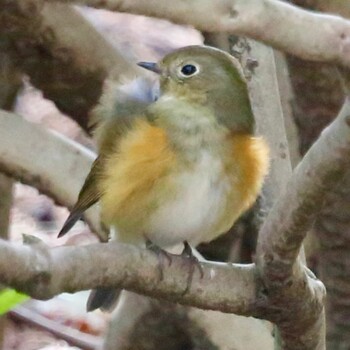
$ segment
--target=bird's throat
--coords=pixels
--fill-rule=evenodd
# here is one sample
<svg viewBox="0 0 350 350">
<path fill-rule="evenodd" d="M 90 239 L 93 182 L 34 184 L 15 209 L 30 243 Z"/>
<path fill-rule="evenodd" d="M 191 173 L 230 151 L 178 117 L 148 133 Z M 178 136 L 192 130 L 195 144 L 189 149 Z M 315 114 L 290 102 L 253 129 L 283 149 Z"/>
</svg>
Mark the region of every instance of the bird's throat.
<svg viewBox="0 0 350 350">
<path fill-rule="evenodd" d="M 214 153 L 220 152 L 223 148 L 229 132 L 229 130 L 219 123 L 213 112 L 204 106 L 189 102 L 183 99 L 179 99 L 169 96 L 164 96 L 153 105 L 151 113 L 155 116 L 154 120 L 154 124 L 165 130 L 169 143 L 174 150 L 180 154 L 187 160 L 192 161 L 201 155 L 203 151 Z"/>
</svg>

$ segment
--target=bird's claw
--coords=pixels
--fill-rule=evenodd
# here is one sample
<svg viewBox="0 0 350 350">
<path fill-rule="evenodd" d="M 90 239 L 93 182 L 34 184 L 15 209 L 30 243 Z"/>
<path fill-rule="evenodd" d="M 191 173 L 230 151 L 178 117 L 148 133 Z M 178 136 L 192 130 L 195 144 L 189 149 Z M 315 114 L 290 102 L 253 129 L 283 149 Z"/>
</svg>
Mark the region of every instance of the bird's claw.
<svg viewBox="0 0 350 350">
<path fill-rule="evenodd" d="M 164 278 L 164 274 L 163 270 L 164 264 L 166 259 L 168 263 L 168 266 L 170 266 L 172 262 L 171 254 L 166 251 L 162 249 L 147 238 L 146 239 L 146 248 L 148 249 L 157 255 L 158 260 L 159 278 L 161 282 Z"/>
<path fill-rule="evenodd" d="M 200 273 L 200 278 L 204 278 L 204 272 L 202 267 L 199 261 L 193 254 L 192 249 L 188 242 L 184 240 L 184 248 L 180 256 L 185 257 L 184 261 L 185 261 L 187 265 L 189 270 L 187 279 L 186 288 L 182 294 L 185 295 L 189 290 L 191 286 L 195 269 L 197 267 Z M 174 255 L 164 250 L 155 244 L 150 240 L 146 237 L 146 248 L 150 250 L 156 254 L 158 258 L 159 276 L 161 282 L 164 278 L 164 274 L 163 269 L 166 259 L 169 267 L 172 263 L 172 256 Z"/>
<path fill-rule="evenodd" d="M 184 240 L 184 248 L 181 254 L 181 256 L 186 257 L 187 259 L 189 268 L 189 272 L 187 281 L 186 288 L 183 293 L 184 296 L 189 290 L 191 286 L 195 269 L 197 267 L 200 273 L 201 280 L 204 276 L 204 272 L 202 267 L 200 264 L 199 260 L 193 254 L 192 249 L 188 242 Z"/>
</svg>

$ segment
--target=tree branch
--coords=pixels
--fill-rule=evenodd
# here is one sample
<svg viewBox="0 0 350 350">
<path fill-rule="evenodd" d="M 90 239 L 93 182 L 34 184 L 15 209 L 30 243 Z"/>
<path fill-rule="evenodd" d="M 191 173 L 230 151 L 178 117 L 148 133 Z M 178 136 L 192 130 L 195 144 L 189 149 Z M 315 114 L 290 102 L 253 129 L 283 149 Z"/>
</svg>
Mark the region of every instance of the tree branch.
<svg viewBox="0 0 350 350">
<path fill-rule="evenodd" d="M 270 171 L 263 188 L 261 204 L 263 217 L 266 218 L 267 214 L 292 175 L 292 171 L 288 144 L 285 125 L 285 119 L 281 96 L 281 82 L 278 78 L 276 56 L 276 51 L 271 48 L 253 40 L 242 40 L 241 38 L 233 48 L 233 52 L 239 52 L 239 46 L 247 47 L 241 58 L 245 61 L 245 67 L 249 69 L 249 63 L 252 59 L 257 61 L 257 66 L 252 71 L 251 78 L 248 85 L 252 102 L 252 106 L 257 125 L 258 133 L 263 135 L 266 140 L 268 140 L 270 148 Z M 280 349 L 280 343 L 284 340 L 280 335 L 279 327 L 275 327 L 276 350 Z M 242 44 L 246 41 L 246 45 Z"/>
<path fill-rule="evenodd" d="M 264 206 L 266 211 L 269 210 L 285 186 L 292 173 L 288 144 L 283 117 L 283 112 L 281 102 L 280 90 L 277 78 L 275 56 L 274 50 L 258 42 L 249 39 L 246 44 L 248 47 L 245 53 L 245 60 L 252 59 L 257 60 L 258 67 L 253 70 L 253 74 L 248 84 L 253 110 L 257 125 L 257 130 L 259 134 L 263 135 L 269 144 L 271 161 L 269 175 L 265 182 L 263 192 Z"/>
<path fill-rule="evenodd" d="M 171 2 L 152 0 L 146 2 L 142 0 L 60 0 L 66 3 L 82 4 L 98 8 L 103 8 L 116 11 L 169 19 L 176 23 L 193 25 L 198 29 L 209 32 L 228 32 L 249 37 L 263 42 L 276 48 L 300 57 L 300 58 L 318 61 L 333 61 L 350 67 L 350 22 L 341 17 L 310 12 L 277 0 L 221 0 L 213 1 L 195 0 Z"/>
<path fill-rule="evenodd" d="M 17 94 L 22 84 L 21 76 L 20 72 L 16 69 L 15 65 L 11 60 L 9 56 L 5 51 L 0 52 L 0 107 L 7 110 L 11 110 L 13 107 L 16 100 Z M 0 173 L 0 237 L 3 239 L 7 239 L 9 235 L 9 230 L 11 209 L 13 198 L 13 185 L 14 181 L 3 174 Z M 2 315 L 0 318 L 0 348 L 4 348 L 4 334 L 5 332 L 7 315 Z"/>
<path fill-rule="evenodd" d="M 0 171 L 24 183 L 37 188 L 41 192 L 47 194 L 58 203 L 70 207 L 74 205 L 80 189 L 95 157 L 93 153 L 76 143 L 53 131 L 46 130 L 36 125 L 26 121 L 18 115 L 0 110 Z M 98 209 L 95 207 L 86 212 L 86 219 L 95 232 L 99 233 L 100 237 L 105 238 L 100 227 Z"/>
<path fill-rule="evenodd" d="M 55 336 L 66 341 L 73 346 L 79 347 L 79 349 L 90 350 L 95 350 L 100 348 L 101 343 L 100 339 L 96 336 L 83 332 L 63 324 L 46 317 L 34 311 L 30 308 L 22 305 L 17 305 L 15 309 L 13 309 L 8 313 L 12 320 L 18 321 L 18 320 L 34 326 L 35 327 L 45 330 L 49 332 Z"/>
<path fill-rule="evenodd" d="M 321 210 L 326 195 L 334 189 L 344 177 L 350 165 L 350 101 L 347 99 L 337 119 L 325 130 L 320 138 L 312 147 L 298 166 L 287 186 L 267 218 L 260 232 L 257 249 L 257 268 L 262 281 L 262 289 L 260 293 L 265 300 L 261 302 L 261 311 L 264 316 L 278 325 L 283 341 L 283 349 L 324 349 L 324 338 L 319 336 L 325 332 L 324 311 L 324 303 L 325 291 L 323 285 L 307 271 L 297 257 L 304 238 L 314 222 L 317 215 Z M 289 317 L 291 307 L 293 307 L 293 317 Z"/>
<path fill-rule="evenodd" d="M 261 230 L 257 250 L 258 264 L 267 278 L 284 280 L 289 278 L 293 271 L 294 264 L 303 240 L 315 219 L 316 215 L 320 212 L 325 195 L 330 191 L 342 180 L 350 165 L 350 100 L 347 99 L 336 120 L 325 130 L 319 139 L 311 148 L 296 168 L 287 186 L 270 213 Z"/>
<path fill-rule="evenodd" d="M 194 273 L 192 282 L 188 292 L 183 294 L 187 287 L 189 269 L 188 262 L 182 256 L 173 256 L 171 265 L 164 267 L 164 278 L 160 281 L 159 259 L 155 254 L 148 250 L 115 242 L 95 244 L 84 246 L 68 246 L 49 249 L 41 243 L 29 246 L 24 246 L 0 240 L 0 270 L 1 282 L 24 292 L 38 299 L 48 299 L 62 292 L 74 292 L 86 289 L 91 289 L 97 286 L 120 287 L 143 294 L 197 307 L 244 315 L 251 315 L 255 299 L 254 265 L 238 265 L 201 262 L 204 274 L 203 279 L 198 269 Z M 8 261 L 12 261 L 10 270 Z"/>
<path fill-rule="evenodd" d="M 14 106 L 18 92 L 22 85 L 21 73 L 17 69 L 14 63 L 6 52 L 0 52 L 0 108 L 10 111 Z M 10 220 L 10 212 L 12 203 L 13 187 L 13 180 L 2 174 L 0 174 L 0 237 L 4 238 L 4 239 L 8 237 L 8 231 Z M 0 342 L 0 347 L 2 343 Z"/>
</svg>

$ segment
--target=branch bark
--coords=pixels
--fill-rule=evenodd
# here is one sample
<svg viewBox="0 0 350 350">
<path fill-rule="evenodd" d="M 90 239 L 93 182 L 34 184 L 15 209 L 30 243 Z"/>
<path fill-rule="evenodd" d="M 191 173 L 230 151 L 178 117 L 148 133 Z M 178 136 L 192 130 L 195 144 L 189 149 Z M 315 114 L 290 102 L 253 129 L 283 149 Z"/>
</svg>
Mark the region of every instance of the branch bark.
<svg viewBox="0 0 350 350">
<path fill-rule="evenodd" d="M 284 122 L 290 157 L 291 164 L 293 169 L 298 164 L 301 158 L 300 152 L 299 137 L 296 123 L 294 119 L 292 105 L 294 101 L 294 94 L 290 78 L 290 73 L 288 65 L 286 56 L 283 52 L 275 51 L 276 72 L 280 95 L 281 99 L 281 103 L 283 112 Z"/>
<path fill-rule="evenodd" d="M 205 262 L 201 263 L 204 274 L 203 279 L 198 269 L 194 274 L 190 288 L 185 295 L 188 279 L 188 266 L 184 258 L 177 256 L 172 257 L 172 264 L 164 267 L 164 278 L 160 281 L 159 264 L 159 258 L 149 250 L 142 250 L 134 246 L 114 242 L 72 247 L 68 246 L 50 249 L 40 243 L 36 245 L 24 246 L 0 240 L 0 274 L 2 282 L 39 299 L 48 299 L 63 292 L 75 292 L 81 290 L 97 288 L 97 286 L 120 287 L 143 294 L 197 307 L 244 315 L 251 315 L 255 299 L 254 265 L 231 265 Z M 8 261 L 11 261 L 11 269 L 8 268 Z M 217 288 L 225 285 L 225 288 Z"/>
<path fill-rule="evenodd" d="M 247 43 L 246 60 L 252 59 L 257 61 L 258 66 L 253 69 L 252 77 L 248 83 L 249 90 L 252 102 L 252 106 L 257 125 L 258 133 L 264 136 L 269 144 L 271 152 L 270 156 L 271 160 L 269 175 L 265 182 L 263 192 L 264 204 L 264 208 L 267 212 L 271 208 L 276 199 L 284 188 L 292 173 L 287 137 L 283 117 L 283 111 L 281 102 L 280 89 L 278 84 L 276 68 L 275 51 L 260 43 L 250 40 Z"/>
<path fill-rule="evenodd" d="M 193 25 L 200 30 L 208 32 L 229 32 L 238 35 L 244 35 L 304 59 L 319 61 L 332 61 L 350 67 L 350 22 L 340 17 L 307 11 L 277 0 L 218 0 L 214 2 L 198 0 L 182 1 L 174 3 L 162 1 L 161 6 L 158 0 L 151 0 L 146 2 L 142 0 L 60 0 L 66 3 L 80 4 L 117 11 L 168 19 L 176 23 Z"/>
<path fill-rule="evenodd" d="M 59 204 L 70 207 L 74 205 L 80 189 L 95 157 L 93 153 L 76 143 L 53 131 L 49 131 L 26 121 L 14 113 L 7 112 L 0 110 L 0 171 L 24 183 L 37 188 L 41 192 L 47 194 Z M 106 239 L 99 225 L 99 219 L 98 208 L 94 207 L 85 214 L 88 222 L 95 232 L 97 232 L 101 238 Z M 32 155 L 41 155 L 35 157 Z"/>
<path fill-rule="evenodd" d="M 321 137 L 310 150 L 296 169 L 287 187 L 271 211 L 260 232 L 257 250 L 257 266 L 264 288 L 261 292 L 266 299 L 269 306 L 274 305 L 279 309 L 284 309 L 284 313 L 272 313 L 269 319 L 277 324 L 284 340 L 283 349 L 324 349 L 324 340 L 319 335 L 324 333 L 324 301 L 325 291 L 323 285 L 309 275 L 297 257 L 303 240 L 307 232 L 311 227 L 317 215 L 320 211 L 325 198 L 344 177 L 350 164 L 350 106 L 348 98 L 339 116 L 333 124 L 324 131 Z M 305 347 L 304 339 L 313 339 L 312 347 Z M 293 319 L 289 318 L 287 310 L 293 305 Z M 330 158 L 326 168 L 321 166 L 325 158 Z M 303 334 L 302 338 L 296 339 L 295 334 Z M 305 305 L 305 300 L 314 301 Z M 268 316 L 268 311 L 263 312 Z"/>
<path fill-rule="evenodd" d="M 14 106 L 17 94 L 22 85 L 21 74 L 17 69 L 6 52 L 0 52 L 0 108 L 7 110 L 11 110 Z M 13 180 L 0 173 L 0 233 L 4 239 L 8 237 L 8 232 L 10 217 L 10 212 L 12 201 Z"/>
<path fill-rule="evenodd" d="M 249 39 L 246 44 L 247 48 L 242 57 L 246 62 L 245 66 L 249 69 L 249 61 L 257 62 L 252 71 L 251 78 L 248 85 L 251 96 L 253 110 L 256 120 L 258 132 L 262 134 L 269 143 L 271 152 L 270 156 L 271 160 L 269 175 L 263 189 L 261 205 L 264 219 L 281 192 L 286 186 L 292 172 L 289 149 L 286 132 L 284 110 L 282 105 L 281 88 L 282 79 L 278 79 L 277 62 L 276 51 L 262 44 Z M 284 339 L 280 335 L 279 329 L 275 327 L 276 350 L 281 349 L 281 342 Z"/>
<path fill-rule="evenodd" d="M 291 273 L 302 242 L 308 230 L 320 211 L 326 193 L 334 188 L 344 177 L 350 164 L 350 100 L 347 99 L 338 117 L 323 133 L 321 137 L 311 148 L 302 161 L 297 167 L 287 187 L 281 195 L 260 231 L 260 243 L 258 247 L 258 262 L 267 275 L 275 276 L 282 280 L 287 279 Z M 321 166 L 328 157 L 328 162 L 326 167 Z"/>
<path fill-rule="evenodd" d="M 0 52 L 0 107 L 10 111 L 13 108 L 18 91 L 22 84 L 21 75 L 11 60 L 6 52 Z M 9 231 L 10 217 L 11 205 L 12 207 L 13 188 L 14 180 L 0 173 L 0 237 L 3 239 L 8 239 Z M 0 348 L 3 348 L 4 335 L 6 324 L 7 315 L 2 315 L 0 318 Z"/>
<path fill-rule="evenodd" d="M 336 350 L 346 349 L 349 345 L 350 337 L 350 324 L 344 320 L 348 320 L 350 309 L 348 300 L 350 296 L 349 281 L 350 270 L 349 265 L 349 249 L 350 215 L 350 176 L 348 175 L 334 190 L 328 197 L 324 206 L 315 223 L 315 230 L 320 240 L 321 249 L 319 269 L 321 277 L 327 287 L 327 302 L 326 307 L 327 315 L 327 344 L 329 349 Z"/>
</svg>

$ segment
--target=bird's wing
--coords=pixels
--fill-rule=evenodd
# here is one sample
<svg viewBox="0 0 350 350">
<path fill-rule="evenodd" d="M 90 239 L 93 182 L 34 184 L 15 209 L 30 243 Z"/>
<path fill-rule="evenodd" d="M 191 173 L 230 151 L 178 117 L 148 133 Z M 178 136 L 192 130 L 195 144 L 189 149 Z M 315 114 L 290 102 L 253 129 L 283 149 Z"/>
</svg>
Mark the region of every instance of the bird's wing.
<svg viewBox="0 0 350 350">
<path fill-rule="evenodd" d="M 90 122 L 90 126 L 94 127 L 94 137 L 96 140 L 100 154 L 109 154 L 114 150 L 119 138 L 130 128 L 136 118 L 144 117 L 144 113 L 146 109 L 157 97 L 159 88 L 155 83 L 146 77 L 141 76 L 122 83 L 110 80 L 105 82 L 104 91 L 99 103 L 92 112 Z"/>
<path fill-rule="evenodd" d="M 144 112 L 148 105 L 153 102 L 155 98 L 154 85 L 145 78 L 141 77 L 130 81 L 122 85 L 111 82 L 107 83 L 104 93 L 99 104 L 94 110 L 92 116 L 93 123 L 95 127 L 95 137 L 97 142 L 99 155 L 93 164 L 89 173 L 79 193 L 78 199 L 58 235 L 60 237 L 66 234 L 82 216 L 85 211 L 99 200 L 101 196 L 101 192 L 99 186 L 99 180 L 103 173 L 104 161 L 115 149 L 121 136 L 130 128 L 133 121 L 137 118 L 144 117 Z"/>
<path fill-rule="evenodd" d="M 128 128 L 134 119 L 143 114 L 148 105 L 155 101 L 157 97 L 159 89 L 155 82 L 141 76 L 123 83 L 109 80 L 105 82 L 103 94 L 97 106 L 92 112 L 90 119 L 90 126 L 95 129 L 95 136 L 100 149 L 105 136 L 104 131 L 112 129 L 116 135 L 125 133 L 125 128 Z"/>
<path fill-rule="evenodd" d="M 89 173 L 80 191 L 77 202 L 76 202 L 71 211 L 70 214 L 66 220 L 57 237 L 61 237 L 67 233 L 82 216 L 85 211 L 99 200 L 101 195 L 99 190 L 98 181 L 102 167 L 103 161 L 100 156 L 95 160 Z"/>
</svg>

